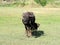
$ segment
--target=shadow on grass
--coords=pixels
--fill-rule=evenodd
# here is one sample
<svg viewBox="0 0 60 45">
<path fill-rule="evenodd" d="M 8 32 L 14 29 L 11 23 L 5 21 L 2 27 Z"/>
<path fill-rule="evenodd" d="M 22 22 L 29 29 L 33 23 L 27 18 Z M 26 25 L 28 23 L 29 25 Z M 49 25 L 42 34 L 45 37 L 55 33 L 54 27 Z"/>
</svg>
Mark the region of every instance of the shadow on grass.
<svg viewBox="0 0 60 45">
<path fill-rule="evenodd" d="M 36 39 L 37 38 L 43 35 L 44 35 L 44 31 L 33 31 L 32 34 L 33 37 L 34 35 Z"/>
</svg>

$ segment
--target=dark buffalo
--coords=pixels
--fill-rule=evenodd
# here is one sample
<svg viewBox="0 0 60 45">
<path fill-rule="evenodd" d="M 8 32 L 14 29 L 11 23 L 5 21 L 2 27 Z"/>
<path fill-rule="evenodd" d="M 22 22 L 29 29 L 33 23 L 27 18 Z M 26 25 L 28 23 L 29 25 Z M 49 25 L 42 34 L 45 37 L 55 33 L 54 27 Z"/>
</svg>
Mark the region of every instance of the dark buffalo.
<svg viewBox="0 0 60 45">
<path fill-rule="evenodd" d="M 34 16 L 33 12 L 27 12 L 23 13 L 22 21 L 25 27 L 28 38 L 29 37 L 33 34 L 32 33 L 31 34 L 32 30 L 37 30 L 38 26 L 40 25 L 36 23 L 35 22 L 35 14 Z"/>
</svg>

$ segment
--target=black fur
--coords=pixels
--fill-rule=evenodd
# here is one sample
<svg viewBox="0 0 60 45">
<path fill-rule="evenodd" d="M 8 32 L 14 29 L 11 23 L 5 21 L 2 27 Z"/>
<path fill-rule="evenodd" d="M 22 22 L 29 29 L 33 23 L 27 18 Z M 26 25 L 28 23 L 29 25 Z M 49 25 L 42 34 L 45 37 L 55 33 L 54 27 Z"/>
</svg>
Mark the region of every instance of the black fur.
<svg viewBox="0 0 60 45">
<path fill-rule="evenodd" d="M 23 16 L 22 21 L 25 26 L 26 31 L 28 26 L 29 29 L 31 29 L 34 27 L 32 25 L 36 24 L 35 23 L 35 17 L 33 13 L 34 12 L 26 12 L 22 14 L 24 15 Z"/>
</svg>

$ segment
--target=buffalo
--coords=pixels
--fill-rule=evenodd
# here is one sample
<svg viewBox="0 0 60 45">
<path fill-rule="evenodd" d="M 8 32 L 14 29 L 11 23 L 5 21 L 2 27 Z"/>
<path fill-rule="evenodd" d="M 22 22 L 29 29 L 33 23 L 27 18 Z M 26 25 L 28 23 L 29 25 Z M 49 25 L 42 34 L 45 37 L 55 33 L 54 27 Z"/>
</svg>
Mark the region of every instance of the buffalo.
<svg viewBox="0 0 60 45">
<path fill-rule="evenodd" d="M 24 14 L 23 12 L 22 21 L 25 27 L 27 36 L 29 37 L 32 36 L 32 31 L 37 30 L 39 26 L 39 24 L 35 22 L 36 18 L 35 20 L 35 14 L 34 16 L 33 12 L 25 12 Z"/>
</svg>

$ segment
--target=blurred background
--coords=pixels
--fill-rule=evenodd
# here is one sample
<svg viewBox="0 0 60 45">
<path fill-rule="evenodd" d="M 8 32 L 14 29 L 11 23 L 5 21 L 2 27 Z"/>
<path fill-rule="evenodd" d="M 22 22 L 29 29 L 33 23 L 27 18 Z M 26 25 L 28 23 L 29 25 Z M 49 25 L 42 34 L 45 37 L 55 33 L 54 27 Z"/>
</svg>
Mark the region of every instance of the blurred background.
<svg viewBox="0 0 60 45">
<path fill-rule="evenodd" d="M 53 8 L 51 7 L 59 8 L 60 6 L 60 0 L 0 0 L 0 7 L 48 7 Z"/>
</svg>

